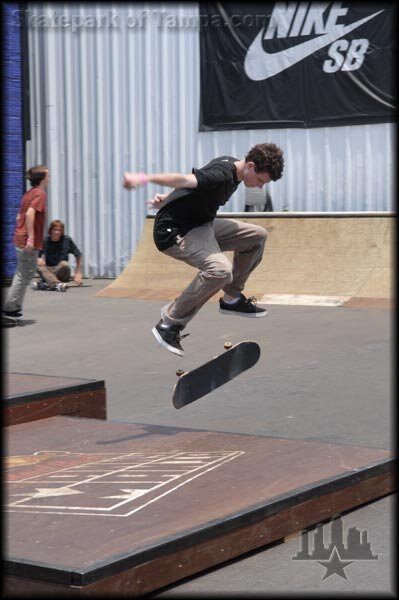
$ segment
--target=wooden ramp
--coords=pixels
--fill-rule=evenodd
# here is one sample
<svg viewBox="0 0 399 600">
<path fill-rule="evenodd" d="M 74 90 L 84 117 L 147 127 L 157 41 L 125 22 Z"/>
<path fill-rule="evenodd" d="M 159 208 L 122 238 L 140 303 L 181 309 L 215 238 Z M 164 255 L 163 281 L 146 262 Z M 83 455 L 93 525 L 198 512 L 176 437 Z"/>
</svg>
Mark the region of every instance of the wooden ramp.
<svg viewBox="0 0 399 600">
<path fill-rule="evenodd" d="M 4 391 L 3 404 L 5 420 L 5 425 L 12 425 L 59 415 L 64 415 L 102 419 L 106 419 L 106 395 L 105 384 L 103 380 L 91 380 L 66 377 L 49 376 L 29 373 L 15 373 L 9 372 L 4 374 Z"/>
<path fill-rule="evenodd" d="M 251 276 L 246 287 L 246 293 L 270 304 L 297 304 L 391 306 L 393 295 L 393 280 L 394 216 L 390 213 L 357 213 L 324 214 L 267 213 L 244 213 L 237 215 L 222 215 L 217 218 L 236 218 L 262 226 L 269 233 L 263 260 Z M 119 277 L 104 289 L 98 292 L 96 296 L 103 297 L 161 300 L 170 300 L 177 297 L 195 275 L 194 269 L 159 252 L 154 245 L 152 234 L 153 218 L 148 216 L 140 242 L 131 260 Z M 233 253 L 226 253 L 231 258 Z"/>
<path fill-rule="evenodd" d="M 129 424 L 64 417 L 54 417 L 7 428 L 3 508 L 7 535 L 3 565 L 5 595 L 22 597 L 47 596 L 137 597 L 260 547 L 394 491 L 392 455 L 388 450 L 295 440 L 137 424 Z"/>
</svg>

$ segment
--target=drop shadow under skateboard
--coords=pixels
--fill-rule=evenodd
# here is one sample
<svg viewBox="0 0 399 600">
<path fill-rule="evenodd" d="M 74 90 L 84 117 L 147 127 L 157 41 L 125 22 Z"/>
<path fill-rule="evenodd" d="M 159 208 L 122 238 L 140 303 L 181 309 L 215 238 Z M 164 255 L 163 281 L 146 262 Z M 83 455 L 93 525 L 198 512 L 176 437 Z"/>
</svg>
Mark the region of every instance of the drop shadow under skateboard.
<svg viewBox="0 0 399 600">
<path fill-rule="evenodd" d="M 217 388 L 230 381 L 243 372 L 255 365 L 259 359 L 261 351 L 259 346 L 256 342 L 250 341 L 243 341 L 232 346 L 228 343 L 225 344 L 226 351 L 197 368 L 187 372 L 176 371 L 179 378 L 174 387 L 172 400 L 174 407 L 178 409 L 183 407 L 208 394 Z"/>
</svg>

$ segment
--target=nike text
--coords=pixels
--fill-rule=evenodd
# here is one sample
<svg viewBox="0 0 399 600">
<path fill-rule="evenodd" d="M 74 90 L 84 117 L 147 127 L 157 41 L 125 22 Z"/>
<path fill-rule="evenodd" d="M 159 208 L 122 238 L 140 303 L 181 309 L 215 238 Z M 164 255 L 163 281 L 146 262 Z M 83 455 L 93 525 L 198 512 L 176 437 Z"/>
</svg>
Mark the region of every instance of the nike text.
<svg viewBox="0 0 399 600">
<path fill-rule="evenodd" d="M 346 71 L 352 71 L 360 68 L 364 61 L 369 43 L 365 38 L 350 41 L 341 39 L 380 14 L 385 9 L 348 24 L 337 22 L 348 13 L 348 8 L 342 8 L 342 3 L 313 3 L 277 2 L 270 18 L 266 31 L 260 30 L 248 49 L 244 62 L 245 73 L 251 80 L 258 81 L 268 79 L 290 68 L 323 48 L 329 47 L 328 54 L 330 58 L 323 63 L 323 71 L 327 73 L 333 73 L 339 70 Z M 273 52 L 263 47 L 263 41 L 280 38 L 305 37 L 308 38 L 289 47 Z"/>
</svg>

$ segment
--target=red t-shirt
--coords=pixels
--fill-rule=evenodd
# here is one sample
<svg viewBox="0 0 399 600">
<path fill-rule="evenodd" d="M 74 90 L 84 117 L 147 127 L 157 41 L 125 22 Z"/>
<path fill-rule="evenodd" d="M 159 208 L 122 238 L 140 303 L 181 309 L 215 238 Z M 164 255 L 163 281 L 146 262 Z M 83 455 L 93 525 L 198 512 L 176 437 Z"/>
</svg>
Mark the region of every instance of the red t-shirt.
<svg viewBox="0 0 399 600">
<path fill-rule="evenodd" d="M 13 240 L 14 244 L 18 247 L 23 248 L 26 246 L 28 235 L 25 222 L 26 218 L 26 213 L 29 207 L 31 207 L 35 210 L 34 229 L 34 248 L 40 250 L 43 246 L 44 229 L 46 206 L 46 193 L 41 187 L 34 187 L 23 195 L 20 208 Z"/>
</svg>

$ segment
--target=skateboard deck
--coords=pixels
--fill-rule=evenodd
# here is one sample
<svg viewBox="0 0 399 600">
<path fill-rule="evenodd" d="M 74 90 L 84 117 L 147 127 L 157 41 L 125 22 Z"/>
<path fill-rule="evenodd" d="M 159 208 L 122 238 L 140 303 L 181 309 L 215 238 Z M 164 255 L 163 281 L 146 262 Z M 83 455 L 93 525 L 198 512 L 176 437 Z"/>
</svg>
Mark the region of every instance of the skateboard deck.
<svg viewBox="0 0 399 600">
<path fill-rule="evenodd" d="M 206 363 L 195 369 L 181 374 L 173 390 L 173 404 L 175 408 L 179 409 L 210 393 L 210 392 L 228 382 L 243 372 L 256 364 L 260 356 L 260 347 L 256 342 L 250 341 L 243 341 L 233 346 L 222 354 L 215 357 Z"/>
</svg>

